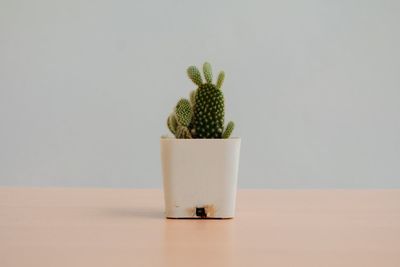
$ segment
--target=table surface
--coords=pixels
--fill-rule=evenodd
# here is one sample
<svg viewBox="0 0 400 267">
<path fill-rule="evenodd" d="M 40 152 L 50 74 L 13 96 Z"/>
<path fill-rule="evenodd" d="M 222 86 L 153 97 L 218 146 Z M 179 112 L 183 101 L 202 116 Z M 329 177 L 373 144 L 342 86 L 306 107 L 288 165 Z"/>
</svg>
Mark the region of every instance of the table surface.
<svg viewBox="0 0 400 267">
<path fill-rule="evenodd" d="M 350 266 L 400 266 L 400 190 L 239 190 L 236 218 L 228 220 L 177 220 L 163 218 L 163 195 L 161 190 L 66 188 L 4 188 L 0 189 L 0 266 L 38 266 L 42 267 L 83 266 L 223 266 Z"/>
</svg>

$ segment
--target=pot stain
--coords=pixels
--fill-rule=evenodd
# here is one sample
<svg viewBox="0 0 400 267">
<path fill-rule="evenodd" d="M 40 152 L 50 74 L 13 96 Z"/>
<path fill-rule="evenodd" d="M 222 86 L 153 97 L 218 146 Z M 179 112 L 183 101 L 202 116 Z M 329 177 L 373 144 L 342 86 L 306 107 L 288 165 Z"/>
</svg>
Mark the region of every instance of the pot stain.
<svg viewBox="0 0 400 267">
<path fill-rule="evenodd" d="M 187 208 L 187 212 L 190 218 L 191 217 L 195 217 L 196 212 L 196 208 L 194 207 L 192 208 Z"/>
<path fill-rule="evenodd" d="M 215 217 L 216 212 L 216 208 L 214 205 L 210 204 L 199 207 L 188 208 L 187 211 L 187 212 L 190 217 L 196 217 L 204 219 L 208 218 L 212 218 Z"/>
</svg>

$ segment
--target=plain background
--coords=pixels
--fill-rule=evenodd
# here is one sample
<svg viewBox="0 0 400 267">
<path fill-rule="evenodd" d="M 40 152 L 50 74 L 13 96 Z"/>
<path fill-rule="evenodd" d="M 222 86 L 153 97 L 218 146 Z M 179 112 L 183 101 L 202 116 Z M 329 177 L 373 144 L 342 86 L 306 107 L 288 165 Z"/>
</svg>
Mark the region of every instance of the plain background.
<svg viewBox="0 0 400 267">
<path fill-rule="evenodd" d="M 400 1 L 330 1 L 294 0 L 272 1 L 184 1 L 6 0 L 0 0 L 0 185 L 49 186 L 161 187 L 159 137 L 167 133 L 166 118 L 179 98 L 187 95 L 195 87 L 186 76 L 186 68 L 193 64 L 200 66 L 206 60 L 212 64 L 215 72 L 224 69 L 227 75 L 223 88 L 227 105 L 226 120 L 234 120 L 237 126 L 233 135 L 243 138 L 239 181 L 241 187 L 304 188 L 387 188 L 400 187 Z"/>
</svg>

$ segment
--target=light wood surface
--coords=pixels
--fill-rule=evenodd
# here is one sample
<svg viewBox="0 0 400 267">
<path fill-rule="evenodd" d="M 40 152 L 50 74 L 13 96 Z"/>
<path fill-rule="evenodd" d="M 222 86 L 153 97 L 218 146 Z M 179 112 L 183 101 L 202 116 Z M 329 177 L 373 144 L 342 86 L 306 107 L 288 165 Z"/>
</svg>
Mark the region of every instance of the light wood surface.
<svg viewBox="0 0 400 267">
<path fill-rule="evenodd" d="M 114 267 L 129 266 L 272 266 L 379 266 L 400 266 L 400 190 L 242 190 L 238 192 L 237 217 L 231 220 L 168 220 L 163 218 L 163 196 L 161 190 L 42 188 L 0 188 L 0 267 L 23 266 L 57 267 L 70 266 L 110 266 Z"/>
</svg>

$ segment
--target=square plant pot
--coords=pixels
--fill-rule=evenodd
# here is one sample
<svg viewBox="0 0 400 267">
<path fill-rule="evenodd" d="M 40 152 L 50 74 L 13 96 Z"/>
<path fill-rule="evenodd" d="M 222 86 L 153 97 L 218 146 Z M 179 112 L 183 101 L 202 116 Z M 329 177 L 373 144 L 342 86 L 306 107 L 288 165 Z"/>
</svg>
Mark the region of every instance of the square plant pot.
<svg viewBox="0 0 400 267">
<path fill-rule="evenodd" d="M 233 218 L 235 214 L 235 210 L 238 170 L 241 138 L 219 139 L 187 139 L 161 138 L 161 155 L 163 178 L 165 206 L 165 214 L 167 218 Z"/>
</svg>

